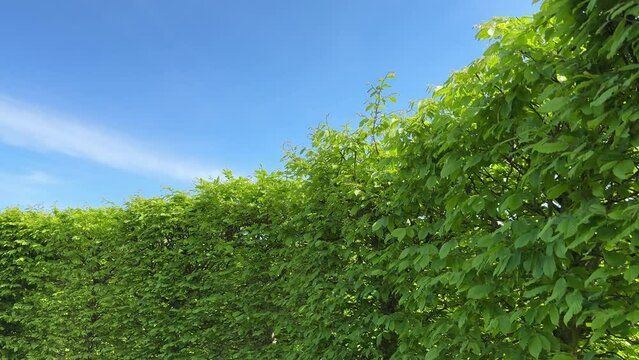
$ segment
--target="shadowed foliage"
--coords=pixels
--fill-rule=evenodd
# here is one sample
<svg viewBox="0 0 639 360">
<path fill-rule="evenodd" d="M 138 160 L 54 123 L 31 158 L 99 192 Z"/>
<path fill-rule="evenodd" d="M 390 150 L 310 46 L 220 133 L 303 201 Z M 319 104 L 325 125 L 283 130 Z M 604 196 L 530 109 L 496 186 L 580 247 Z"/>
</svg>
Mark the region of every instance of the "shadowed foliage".
<svg viewBox="0 0 639 360">
<path fill-rule="evenodd" d="M 0 357 L 11 359 L 71 358 L 76 359 L 539 359 L 639 359 L 639 184 L 639 3 L 635 1 L 591 0 L 546 0 L 534 17 L 496 18 L 480 26 L 477 37 L 490 43 L 484 55 L 453 75 L 427 99 L 415 103 L 406 111 L 388 112 L 386 106 L 396 98 L 385 93 L 392 73 L 371 86 L 365 114 L 356 128 L 334 129 L 323 125 L 314 131 L 310 147 L 288 151 L 282 172 L 257 171 L 252 178 L 237 178 L 228 172 L 223 180 L 201 181 L 191 193 L 176 192 L 152 199 L 134 198 L 122 208 L 56 210 L 51 213 L 8 209 L 0 214 Z"/>
</svg>

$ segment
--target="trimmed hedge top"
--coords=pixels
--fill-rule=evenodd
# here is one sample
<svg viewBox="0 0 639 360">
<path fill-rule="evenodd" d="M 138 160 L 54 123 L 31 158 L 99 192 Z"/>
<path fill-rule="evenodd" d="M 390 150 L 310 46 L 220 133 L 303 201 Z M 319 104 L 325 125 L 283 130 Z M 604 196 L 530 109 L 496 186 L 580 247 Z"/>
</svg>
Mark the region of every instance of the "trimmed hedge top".
<svg viewBox="0 0 639 360">
<path fill-rule="evenodd" d="M 283 172 L 257 172 L 253 178 L 236 178 L 227 172 L 225 180 L 201 181 L 192 193 L 177 192 L 151 199 L 135 198 L 122 208 L 56 210 L 51 213 L 10 209 L 0 213 L 0 357 L 10 359 L 441 359 L 639 359 L 639 184 L 639 5 L 638 1 L 546 0 L 534 17 L 495 19 L 479 27 L 478 38 L 492 42 L 484 55 L 453 75 L 430 98 L 416 103 L 406 112 L 387 113 L 384 106 L 396 99 L 384 94 L 392 73 L 371 87 L 368 114 L 355 129 L 336 130 L 322 125 L 312 134 L 312 147 L 288 152 Z"/>
</svg>

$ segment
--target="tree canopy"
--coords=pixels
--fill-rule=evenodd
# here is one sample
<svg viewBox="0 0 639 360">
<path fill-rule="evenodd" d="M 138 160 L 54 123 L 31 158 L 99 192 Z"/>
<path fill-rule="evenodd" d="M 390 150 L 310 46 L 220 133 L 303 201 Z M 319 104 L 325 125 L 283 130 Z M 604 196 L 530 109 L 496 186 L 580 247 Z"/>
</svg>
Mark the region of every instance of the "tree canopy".
<svg viewBox="0 0 639 360">
<path fill-rule="evenodd" d="M 490 42 L 485 54 L 452 76 L 428 98 L 414 103 L 406 111 L 388 112 L 387 105 L 397 100 L 386 92 L 392 73 L 371 86 L 365 115 L 355 128 L 335 129 L 322 124 L 313 134 L 311 147 L 289 150 L 282 172 L 257 171 L 252 178 L 234 177 L 200 182 L 192 192 L 173 192 L 159 198 L 133 198 L 123 207 L 56 210 L 51 213 L 8 209 L 0 213 L 0 357 L 12 359 L 75 358 L 268 359 L 639 359 L 639 60 L 639 2 L 607 0 L 545 0 L 534 17 L 496 18 L 478 27 L 477 38 Z"/>
</svg>

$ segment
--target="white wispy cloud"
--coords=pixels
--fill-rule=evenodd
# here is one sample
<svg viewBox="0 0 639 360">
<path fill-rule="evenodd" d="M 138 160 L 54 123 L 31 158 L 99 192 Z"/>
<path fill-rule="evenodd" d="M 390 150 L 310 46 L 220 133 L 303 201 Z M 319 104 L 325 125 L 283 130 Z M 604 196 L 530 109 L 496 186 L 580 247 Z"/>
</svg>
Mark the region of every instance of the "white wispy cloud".
<svg viewBox="0 0 639 360">
<path fill-rule="evenodd" d="M 35 106 L 6 97 L 0 96 L 0 142 L 11 145 L 41 151 L 50 151 L 88 160 L 114 168 L 143 174 L 156 175 L 189 181 L 198 178 L 205 178 L 218 175 L 219 171 L 195 162 L 182 159 L 147 146 L 123 134 L 65 116 L 42 110 Z M 38 174 L 32 174 L 34 180 L 38 180 Z M 41 173 L 40 180 L 45 179 Z"/>
<path fill-rule="evenodd" d="M 31 171 L 30 173 L 22 175 L 19 178 L 30 184 L 41 185 L 47 185 L 56 184 L 59 182 L 58 179 L 46 173 L 39 171 Z"/>
<path fill-rule="evenodd" d="M 53 188 L 63 183 L 55 177 L 42 171 L 33 170 L 28 172 L 0 172 L 0 208 L 25 205 L 37 206 L 39 204 L 43 204 L 43 200 L 47 198 Z M 53 198 L 50 203 L 54 202 Z"/>
<path fill-rule="evenodd" d="M 26 186 L 39 185 L 51 185 L 59 183 L 58 179 L 51 175 L 41 171 L 34 170 L 27 173 L 12 173 L 0 172 L 0 180 L 3 184 L 6 183 L 14 183 L 21 184 Z"/>
</svg>

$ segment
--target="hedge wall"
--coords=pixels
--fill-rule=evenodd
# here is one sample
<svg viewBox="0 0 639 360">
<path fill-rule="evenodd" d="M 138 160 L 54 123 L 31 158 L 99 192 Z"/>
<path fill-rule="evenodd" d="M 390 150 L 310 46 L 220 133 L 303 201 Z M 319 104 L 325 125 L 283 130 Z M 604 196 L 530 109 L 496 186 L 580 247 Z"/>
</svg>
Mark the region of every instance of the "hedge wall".
<svg viewBox="0 0 639 360">
<path fill-rule="evenodd" d="M 9 209 L 0 212 L 0 357 L 10 359 L 442 359 L 639 359 L 639 169 L 639 3 L 635 1 L 589 0 L 546 0 L 533 18 L 496 18 L 479 27 L 478 38 L 491 41 L 484 55 L 453 75 L 427 99 L 415 103 L 408 111 L 388 113 L 384 107 L 395 98 L 384 93 L 392 74 L 371 86 L 367 114 L 355 129 L 336 130 L 323 125 L 312 134 L 312 147 L 289 151 L 281 172 L 258 172 L 251 178 L 235 178 L 228 172 L 223 180 L 202 181 L 189 193 L 174 192 L 155 199 L 132 198 L 124 207 L 57 210 L 50 213 Z"/>
</svg>

